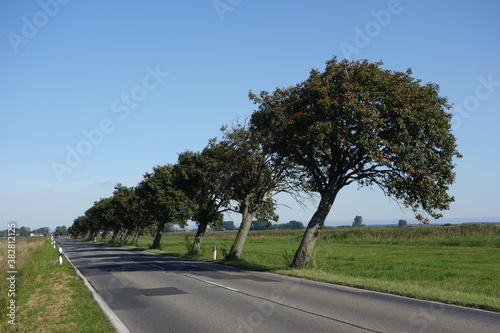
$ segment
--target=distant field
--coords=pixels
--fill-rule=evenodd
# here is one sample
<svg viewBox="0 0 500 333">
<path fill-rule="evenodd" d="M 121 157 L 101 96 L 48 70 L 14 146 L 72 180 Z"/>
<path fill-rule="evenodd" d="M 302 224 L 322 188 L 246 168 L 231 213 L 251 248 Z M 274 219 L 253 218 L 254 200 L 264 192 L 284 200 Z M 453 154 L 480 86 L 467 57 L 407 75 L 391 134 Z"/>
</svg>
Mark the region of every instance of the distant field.
<svg viewBox="0 0 500 333">
<path fill-rule="evenodd" d="M 213 243 L 217 242 L 219 262 L 251 269 L 256 269 L 387 292 L 424 299 L 433 300 L 496 311 L 500 311 L 500 285 L 497 280 L 500 275 L 500 225 L 479 225 L 391 227 L 328 229 L 323 230 L 315 252 L 315 267 L 308 270 L 292 270 L 287 268 L 301 240 L 302 231 L 261 231 L 251 232 L 245 246 L 241 262 L 229 262 L 221 259 L 231 248 L 236 232 L 208 232 L 203 240 L 202 255 L 193 258 L 209 261 L 213 259 Z M 178 256 L 186 256 L 187 250 L 194 237 L 194 233 L 167 233 L 163 235 L 162 250 L 154 252 Z M 147 249 L 153 241 L 152 237 L 144 236 L 139 239 L 138 247 L 126 246 L 130 248 Z"/>
</svg>

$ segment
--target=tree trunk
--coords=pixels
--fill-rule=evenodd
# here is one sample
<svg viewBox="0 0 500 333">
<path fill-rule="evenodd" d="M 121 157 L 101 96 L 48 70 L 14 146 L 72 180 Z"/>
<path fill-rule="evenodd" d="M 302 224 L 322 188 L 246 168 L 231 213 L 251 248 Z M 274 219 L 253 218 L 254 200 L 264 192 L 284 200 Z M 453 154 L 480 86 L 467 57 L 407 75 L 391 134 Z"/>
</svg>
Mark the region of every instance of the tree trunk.
<svg viewBox="0 0 500 333">
<path fill-rule="evenodd" d="M 193 245 L 190 253 L 193 254 L 198 254 L 200 253 L 202 240 L 207 228 L 208 222 L 199 222 L 198 224 L 198 228 Z"/>
<path fill-rule="evenodd" d="M 122 244 L 123 244 L 126 239 L 127 238 L 129 233 L 129 229 L 127 229 L 129 228 L 125 229 L 123 233 L 121 235 L 119 240 L 121 245 Z"/>
<path fill-rule="evenodd" d="M 242 222 L 230 252 L 226 258 L 230 260 L 239 260 L 241 256 L 244 245 L 253 219 L 257 215 L 257 210 L 250 211 L 247 203 L 242 210 Z"/>
<path fill-rule="evenodd" d="M 131 231 L 133 230 L 129 228 L 124 236 L 124 237 L 121 242 L 124 244 L 126 244 L 129 238 L 133 231 Z"/>
<path fill-rule="evenodd" d="M 135 234 L 133 238 L 132 243 L 133 245 L 137 245 L 138 239 L 140 235 L 141 229 L 140 227 L 137 227 Z"/>
<path fill-rule="evenodd" d="M 111 243 L 115 243 L 120 231 L 121 227 L 118 227 L 113 230 L 113 234 L 111 239 L 110 241 Z"/>
<path fill-rule="evenodd" d="M 100 229 L 92 229 L 90 233 L 89 232 L 88 241 L 92 241 L 97 237 L 99 230 Z"/>
<path fill-rule="evenodd" d="M 166 223 L 164 222 L 159 222 L 158 225 L 155 238 L 151 247 L 149 248 L 152 249 L 161 249 L 161 240 L 164 228 Z"/>
<path fill-rule="evenodd" d="M 298 248 L 290 267 L 295 268 L 308 268 L 311 266 L 312 256 L 321 229 L 327 216 L 331 209 L 333 203 L 338 192 L 337 190 L 331 193 L 322 196 L 320 203 L 316 211 L 312 217 L 304 233 L 301 243 Z"/>
<path fill-rule="evenodd" d="M 121 228 L 117 234 L 116 240 L 115 241 L 117 244 L 120 243 L 122 238 L 123 238 L 124 234 L 126 231 L 126 229 L 122 228 Z"/>
</svg>

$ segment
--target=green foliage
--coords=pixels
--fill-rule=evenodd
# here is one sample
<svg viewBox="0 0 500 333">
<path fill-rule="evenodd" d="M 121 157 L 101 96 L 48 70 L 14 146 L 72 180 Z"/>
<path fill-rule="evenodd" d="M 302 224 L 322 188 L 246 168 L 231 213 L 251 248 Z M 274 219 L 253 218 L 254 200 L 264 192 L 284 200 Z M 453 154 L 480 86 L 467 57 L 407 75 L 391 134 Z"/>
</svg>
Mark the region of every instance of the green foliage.
<svg viewBox="0 0 500 333">
<path fill-rule="evenodd" d="M 165 226 L 164 231 L 167 232 L 171 232 L 175 231 L 175 224 L 171 222 L 169 222 L 165 224 Z"/>
<path fill-rule="evenodd" d="M 233 207 L 232 210 L 241 213 L 247 208 L 250 212 L 261 212 L 261 219 L 276 219 L 274 212 L 274 202 L 272 198 L 275 194 L 285 191 L 296 191 L 301 187 L 293 165 L 283 158 L 278 158 L 273 154 L 269 154 L 262 149 L 262 145 L 258 137 L 248 130 L 245 125 L 235 124 L 231 128 L 225 127 L 221 128 L 223 135 L 221 139 L 212 139 L 202 153 L 215 168 L 216 172 L 213 177 L 219 180 L 219 185 L 226 194 L 228 200 L 233 200 L 238 203 L 237 207 Z"/>
<path fill-rule="evenodd" d="M 280 230 L 289 229 L 293 230 L 298 229 L 303 229 L 305 228 L 302 222 L 301 222 L 293 220 L 286 223 L 278 224 L 273 224 L 270 228 L 274 230 Z"/>
<path fill-rule="evenodd" d="M 30 236 L 31 232 L 29 227 L 27 227 L 21 226 L 19 229 L 19 236 L 23 237 Z"/>
<path fill-rule="evenodd" d="M 222 225 L 222 229 L 224 230 L 228 230 L 228 231 L 232 230 L 236 230 L 236 228 L 234 224 L 234 221 L 224 221 Z"/>
<path fill-rule="evenodd" d="M 74 220 L 72 226 L 67 229 L 70 233 L 72 238 L 77 239 L 83 237 L 88 231 L 91 226 L 88 222 L 88 218 L 85 216 L 80 216 L 75 219 Z"/>
<path fill-rule="evenodd" d="M 163 166 L 157 166 L 153 168 L 153 173 L 146 173 L 137 194 L 144 198 L 144 204 L 149 214 L 154 221 L 166 223 L 171 222 L 179 225 L 183 227 L 187 224 L 187 219 L 192 215 L 193 203 L 191 199 L 180 189 L 176 187 L 172 165 L 167 165 Z"/>
<path fill-rule="evenodd" d="M 66 226 L 57 226 L 55 230 L 55 233 L 57 233 L 62 236 L 68 236 L 69 234 L 69 233 Z"/>
<path fill-rule="evenodd" d="M 262 145 L 262 138 L 255 136 L 253 132 L 248 131 L 245 125 L 235 124 L 230 128 L 222 127 L 223 135 L 221 139 L 210 140 L 209 144 L 202 152 L 215 166 L 217 179 L 221 179 L 222 190 L 226 193 L 228 200 L 234 201 L 237 205 L 230 209 L 242 214 L 239 232 L 234 242 L 229 257 L 236 259 L 240 258 L 248 231 L 254 218 L 269 223 L 279 218 L 275 213 L 275 204 L 273 196 L 281 192 L 293 193 L 301 189 L 301 183 L 293 164 L 287 159 L 265 151 Z"/>
<path fill-rule="evenodd" d="M 137 189 L 137 193 L 143 200 L 143 206 L 150 218 L 156 222 L 156 236 L 151 247 L 157 250 L 161 248 L 160 241 L 164 230 L 165 224 L 169 222 L 177 224 L 183 227 L 187 225 L 187 219 L 193 215 L 193 209 L 195 209 L 195 204 L 179 186 L 176 182 L 175 173 L 172 165 L 154 167 L 152 174 L 146 173 L 143 180 L 139 185 Z"/>
<path fill-rule="evenodd" d="M 257 220 L 253 220 L 251 224 L 250 230 L 264 230 L 268 229 L 271 225 L 271 224 L 265 221 Z"/>
<path fill-rule="evenodd" d="M 385 194 L 414 211 L 417 219 L 427 223 L 429 219 L 422 216 L 422 211 L 435 218 L 442 217 L 441 211 L 446 210 L 454 199 L 446 192 L 455 179 L 453 157 L 462 157 L 456 150 L 455 138 L 451 131 L 449 108 L 446 98 L 439 96 L 439 87 L 432 83 L 424 84 L 412 77 L 410 69 L 405 73 L 381 69 L 382 62 L 372 63 L 366 61 L 339 61 L 335 58 L 327 61 L 325 71 L 312 70 L 306 80 L 294 86 L 272 92 L 263 91 L 258 95 L 250 92 L 249 96 L 258 106 L 251 119 L 251 130 L 263 139 L 264 150 L 269 151 L 302 167 L 309 189 L 320 194 L 321 200 L 307 227 L 292 264 L 293 267 L 308 267 L 318 235 L 339 191 L 355 181 L 360 186 L 379 186 Z"/>
<path fill-rule="evenodd" d="M 446 192 L 455 179 L 453 157 L 461 157 L 456 150 L 455 138 L 451 132 L 449 106 L 446 98 L 438 96 L 439 87 L 432 83 L 424 84 L 410 76 L 410 70 L 405 73 L 381 69 L 382 62 L 372 63 L 365 61 L 338 61 L 334 58 L 328 62 L 324 71 L 312 70 L 308 79 L 292 87 L 276 90 L 272 93 L 262 91 L 259 96 L 250 92 L 250 99 L 260 106 L 251 118 L 252 130 L 272 139 L 266 141 L 267 148 L 305 167 L 311 189 L 325 196 L 353 182 L 357 182 L 362 186 L 378 185 L 390 196 L 415 211 L 418 219 L 424 219 L 417 211 L 422 210 L 437 218 L 441 216 L 439 211 L 447 209 L 453 200 Z"/>
<path fill-rule="evenodd" d="M 118 184 L 115 189 L 111 198 L 113 212 L 112 213 L 116 219 L 112 223 L 110 227 L 118 232 L 118 228 L 133 229 L 137 227 L 143 228 L 151 223 L 151 220 L 145 207 L 143 198 L 139 196 L 136 188 L 132 187 L 126 187 L 120 184 Z"/>
<path fill-rule="evenodd" d="M 223 185 L 222 180 L 217 173 L 217 168 L 213 160 L 209 159 L 206 154 L 204 154 L 187 151 L 178 155 L 178 161 L 174 168 L 177 183 L 180 189 L 185 192 L 187 196 L 193 200 L 194 208 L 190 217 L 194 221 L 205 225 L 209 224 L 215 227 L 220 227 L 223 221 L 223 217 L 222 212 L 226 211 L 229 204 L 229 199 Z"/>
<path fill-rule="evenodd" d="M 354 220 L 352 224 L 353 227 L 363 227 L 366 225 L 362 224 L 363 220 L 364 219 L 360 216 L 356 216 L 354 219 Z"/>
</svg>

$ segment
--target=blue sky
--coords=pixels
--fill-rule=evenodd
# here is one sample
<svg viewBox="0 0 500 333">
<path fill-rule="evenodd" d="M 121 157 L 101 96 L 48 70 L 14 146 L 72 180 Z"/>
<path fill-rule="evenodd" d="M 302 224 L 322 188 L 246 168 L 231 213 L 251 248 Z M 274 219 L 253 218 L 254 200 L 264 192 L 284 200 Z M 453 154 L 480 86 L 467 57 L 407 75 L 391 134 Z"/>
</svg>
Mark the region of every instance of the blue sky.
<svg viewBox="0 0 500 333">
<path fill-rule="evenodd" d="M 435 82 L 454 105 L 453 130 L 464 158 L 456 161 L 457 180 L 449 192 L 457 199 L 442 221 L 498 221 L 500 192 L 500 130 L 500 3 L 496 1 L 327 1 L 220 0 L 190 1 L 105 1 L 55 0 L 25 1 L 8 0 L 0 2 L 0 206 L 0 229 L 5 229 L 10 221 L 33 228 L 69 225 L 99 198 L 110 196 L 116 183 L 134 187 L 153 166 L 176 162 L 177 154 L 186 150 L 200 151 L 209 139 L 219 135 L 220 126 L 249 116 L 256 107 L 246 98 L 250 89 L 256 92 L 293 85 L 305 79 L 312 68 L 324 69 L 325 61 L 336 55 L 340 58 L 382 60 L 385 68 L 403 71 L 410 67 L 422 82 Z M 385 197 L 380 190 L 351 186 L 340 193 L 327 220 L 329 225 L 350 224 L 356 215 L 363 216 L 365 223 L 396 222 L 401 218 L 413 222 L 413 216 Z M 304 210 L 283 195 L 279 201 L 293 208 L 279 208 L 280 222 L 298 220 L 307 223 L 315 207 Z M 239 223 L 239 216 L 233 215 L 231 219 Z"/>
</svg>

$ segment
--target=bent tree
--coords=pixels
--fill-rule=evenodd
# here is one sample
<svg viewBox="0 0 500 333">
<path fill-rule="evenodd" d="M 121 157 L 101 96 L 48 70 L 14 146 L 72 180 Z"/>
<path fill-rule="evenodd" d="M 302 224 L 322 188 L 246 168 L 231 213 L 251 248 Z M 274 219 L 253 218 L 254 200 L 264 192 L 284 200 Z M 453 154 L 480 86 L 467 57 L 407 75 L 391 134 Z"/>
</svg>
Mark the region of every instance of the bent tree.
<svg viewBox="0 0 500 333">
<path fill-rule="evenodd" d="M 136 217 L 137 208 L 134 200 L 136 196 L 134 187 L 126 187 L 119 183 L 115 187 L 115 189 L 111 198 L 111 204 L 113 208 L 113 214 L 117 220 L 110 226 L 113 233 L 111 240 L 111 243 L 118 242 L 118 236 L 120 236 L 119 241 L 121 243 L 126 243 L 133 232 L 137 232 L 137 226 L 138 220 Z"/>
<path fill-rule="evenodd" d="M 117 221 L 113 225 L 113 235 L 111 241 L 112 243 L 118 241 L 118 234 L 122 235 L 119 240 L 120 243 L 126 243 L 129 237 L 133 235 L 131 243 L 136 245 L 142 231 L 151 223 L 151 218 L 147 215 L 148 211 L 144 207 L 145 203 L 143 198 L 138 195 L 137 188 L 140 186 L 134 187 L 126 187 L 119 183 L 115 187 L 115 191 L 113 192 L 112 201 L 114 209 L 114 214 L 117 218 Z"/>
<path fill-rule="evenodd" d="M 263 137 L 256 137 L 244 125 L 236 124 L 230 129 L 222 128 L 223 135 L 220 140 L 212 139 L 202 153 L 217 167 L 217 176 L 228 199 L 234 203 L 230 210 L 240 213 L 242 217 L 242 221 L 236 237 L 227 259 L 235 260 L 240 259 L 243 249 L 252 221 L 256 217 L 264 221 L 277 220 L 278 216 L 274 213 L 275 205 L 274 196 L 279 193 L 285 192 L 293 195 L 298 192 L 301 183 L 293 163 L 290 163 L 289 159 L 270 153 L 265 152 L 262 148 Z"/>
<path fill-rule="evenodd" d="M 273 138 L 266 142 L 267 148 L 304 167 L 311 189 L 320 195 L 319 204 L 306 229 L 302 241 L 290 266 L 297 268 L 308 267 L 319 233 L 339 191 L 355 181 L 361 186 L 379 186 L 385 194 L 413 211 L 418 219 L 424 223 L 430 221 L 421 214 L 426 213 L 435 218 L 442 217 L 440 211 L 449 209 L 449 204 L 454 200 L 446 192 L 455 179 L 453 157 L 462 157 L 456 149 L 455 138 L 451 132 L 449 108 L 447 98 L 439 96 L 439 87 L 433 83 L 422 84 L 420 80 L 411 77 L 411 71 L 401 72 L 381 69 L 382 62 L 372 63 L 366 61 L 338 61 L 335 57 L 327 62 L 325 71 L 312 70 L 308 79 L 292 87 L 276 90 L 272 93 L 264 91 L 257 95 L 250 92 L 249 96 L 258 106 L 251 119 L 251 131 Z"/>
<path fill-rule="evenodd" d="M 115 213 L 112 204 L 112 198 L 102 198 L 98 201 L 95 201 L 93 205 L 85 211 L 86 223 L 89 231 L 87 240 L 92 240 L 96 238 L 101 230 L 109 230 L 110 226 L 116 223 L 117 217 L 113 214 Z"/>
<path fill-rule="evenodd" d="M 223 212 L 227 211 L 229 206 L 229 200 L 226 192 L 221 185 L 221 179 L 217 173 L 217 169 L 212 160 L 205 155 L 197 152 L 186 151 L 179 155 L 177 164 L 173 166 L 176 177 L 176 182 L 183 191 L 194 203 L 194 207 L 190 218 L 197 223 L 197 230 L 194 242 L 190 251 L 191 254 L 199 254 L 203 237 L 209 224 L 215 227 L 221 227 L 223 220 Z"/>
<path fill-rule="evenodd" d="M 85 216 L 80 216 L 75 219 L 74 220 L 72 224 L 68 229 L 71 238 L 76 239 L 83 237 L 87 232 L 88 234 L 89 228 L 88 217 L 84 215 Z"/>
<path fill-rule="evenodd" d="M 153 168 L 153 173 L 147 173 L 143 176 L 143 180 L 136 189 L 137 194 L 143 200 L 143 204 L 148 216 L 156 223 L 156 234 L 151 249 L 160 249 L 162 235 L 164 231 L 166 223 L 170 222 L 181 226 L 185 226 L 193 208 L 193 202 L 175 185 L 173 169 L 173 165 L 165 165 L 163 166 L 157 166 Z"/>
</svg>

